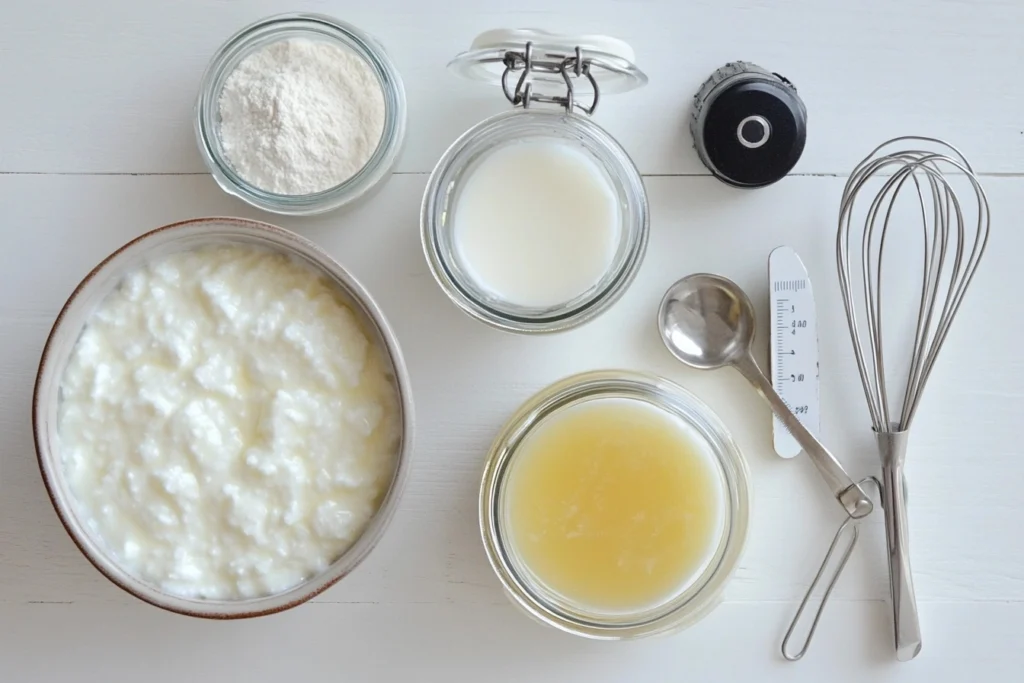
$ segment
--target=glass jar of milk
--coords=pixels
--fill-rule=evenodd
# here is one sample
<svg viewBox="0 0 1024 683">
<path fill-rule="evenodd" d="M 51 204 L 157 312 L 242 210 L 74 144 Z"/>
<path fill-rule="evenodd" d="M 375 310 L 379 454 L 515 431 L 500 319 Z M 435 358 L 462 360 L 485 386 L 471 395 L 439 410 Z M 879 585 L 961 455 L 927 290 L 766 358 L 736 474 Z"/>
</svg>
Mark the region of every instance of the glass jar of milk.
<svg viewBox="0 0 1024 683">
<path fill-rule="evenodd" d="M 478 35 L 470 50 L 456 57 L 449 67 L 469 78 L 500 83 L 514 109 L 482 121 L 458 138 L 439 160 L 427 184 L 421 214 L 422 242 L 433 276 L 453 302 L 471 316 L 499 328 L 520 333 L 553 332 L 579 326 L 607 309 L 633 280 L 645 252 L 649 229 L 649 206 L 641 176 L 624 148 L 606 131 L 590 119 L 602 95 L 635 89 L 647 83 L 646 75 L 633 64 L 633 50 L 624 42 L 605 36 L 563 36 L 536 30 L 497 30 Z"/>
</svg>

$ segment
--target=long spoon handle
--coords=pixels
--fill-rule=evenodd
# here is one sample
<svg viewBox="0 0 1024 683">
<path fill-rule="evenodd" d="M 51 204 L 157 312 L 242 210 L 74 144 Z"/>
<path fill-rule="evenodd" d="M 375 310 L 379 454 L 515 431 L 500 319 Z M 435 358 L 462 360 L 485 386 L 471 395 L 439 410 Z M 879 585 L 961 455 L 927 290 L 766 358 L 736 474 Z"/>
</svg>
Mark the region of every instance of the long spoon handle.
<svg viewBox="0 0 1024 683">
<path fill-rule="evenodd" d="M 800 421 L 774 389 L 751 355 L 747 354 L 735 362 L 735 367 L 759 392 L 810 458 L 838 501 L 850 517 L 858 519 L 867 515 L 872 511 L 873 505 L 868 496 L 860 486 L 854 482 L 839 462 L 825 447 Z"/>
</svg>

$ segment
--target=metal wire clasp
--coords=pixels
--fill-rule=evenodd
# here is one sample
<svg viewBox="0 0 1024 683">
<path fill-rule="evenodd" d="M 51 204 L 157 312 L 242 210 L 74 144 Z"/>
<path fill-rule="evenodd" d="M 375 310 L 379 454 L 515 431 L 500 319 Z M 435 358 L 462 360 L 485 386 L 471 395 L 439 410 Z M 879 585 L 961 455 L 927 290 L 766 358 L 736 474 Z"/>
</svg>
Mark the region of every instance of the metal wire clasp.
<svg viewBox="0 0 1024 683">
<path fill-rule="evenodd" d="M 781 654 L 787 661 L 798 661 L 806 654 L 828 600 L 844 569 L 859 539 L 859 522 L 867 516 L 856 518 L 848 515 L 838 529 L 828 549 L 816 574 L 805 594 L 787 630 L 781 645 Z M 789 642 L 814 591 L 823 577 L 842 538 L 848 534 L 849 540 L 835 567 L 801 648 L 795 654 L 788 651 Z M 879 498 L 881 494 L 881 482 L 875 477 L 868 477 L 858 482 L 860 486 L 873 482 Z"/>
<path fill-rule="evenodd" d="M 579 45 L 575 49 L 574 54 L 566 56 L 555 53 L 545 53 L 542 58 L 535 58 L 532 42 L 527 42 L 522 52 L 509 51 L 505 53 L 503 61 L 505 67 L 501 81 L 506 98 L 514 105 L 521 105 L 528 109 L 533 102 L 557 104 L 562 106 L 569 112 L 578 109 L 588 115 L 592 115 L 597 108 L 600 98 L 598 85 L 591 71 L 591 62 L 585 58 Z M 534 91 L 531 77 L 536 73 L 557 74 L 561 76 L 566 86 L 566 96 L 545 95 Z M 586 77 L 594 91 L 589 107 L 576 100 L 573 79 Z M 511 84 L 511 75 L 517 72 L 521 72 L 513 88 Z"/>
</svg>

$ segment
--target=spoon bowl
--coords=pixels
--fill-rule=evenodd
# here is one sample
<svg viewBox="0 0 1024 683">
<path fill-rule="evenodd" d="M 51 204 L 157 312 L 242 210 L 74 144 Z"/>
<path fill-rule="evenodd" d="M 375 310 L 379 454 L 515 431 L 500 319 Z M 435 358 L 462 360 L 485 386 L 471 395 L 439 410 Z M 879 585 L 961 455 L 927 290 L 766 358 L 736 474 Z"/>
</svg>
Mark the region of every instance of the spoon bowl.
<svg viewBox="0 0 1024 683">
<path fill-rule="evenodd" d="M 659 331 L 668 350 L 681 362 L 698 369 L 714 369 L 735 363 L 747 354 L 754 337 L 755 321 L 753 306 L 746 294 L 732 281 L 717 275 L 700 273 L 685 277 L 670 287 L 663 298 L 659 309 L 658 320 Z"/>
</svg>

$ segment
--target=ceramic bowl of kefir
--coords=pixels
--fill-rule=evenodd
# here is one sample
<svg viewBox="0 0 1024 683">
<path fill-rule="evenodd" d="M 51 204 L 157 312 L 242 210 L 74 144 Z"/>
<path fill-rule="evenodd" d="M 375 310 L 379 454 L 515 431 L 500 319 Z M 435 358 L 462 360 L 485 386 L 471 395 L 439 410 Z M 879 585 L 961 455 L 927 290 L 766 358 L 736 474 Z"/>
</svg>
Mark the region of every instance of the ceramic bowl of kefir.
<svg viewBox="0 0 1024 683">
<path fill-rule="evenodd" d="M 206 218 L 161 227 L 124 245 L 93 269 L 74 291 L 56 319 L 41 357 L 33 400 L 34 437 L 43 480 L 60 520 L 85 557 L 113 583 L 146 602 L 181 614 L 220 619 L 260 616 L 290 608 L 312 598 L 351 572 L 379 541 L 396 507 L 410 463 L 413 415 L 410 387 L 402 355 L 388 322 L 364 287 L 319 247 L 292 232 L 260 222 L 231 218 Z"/>
</svg>

